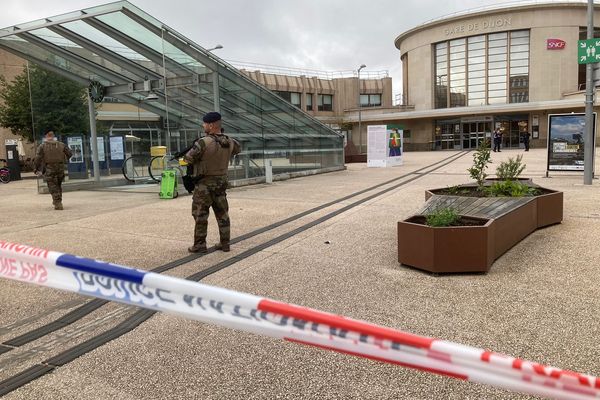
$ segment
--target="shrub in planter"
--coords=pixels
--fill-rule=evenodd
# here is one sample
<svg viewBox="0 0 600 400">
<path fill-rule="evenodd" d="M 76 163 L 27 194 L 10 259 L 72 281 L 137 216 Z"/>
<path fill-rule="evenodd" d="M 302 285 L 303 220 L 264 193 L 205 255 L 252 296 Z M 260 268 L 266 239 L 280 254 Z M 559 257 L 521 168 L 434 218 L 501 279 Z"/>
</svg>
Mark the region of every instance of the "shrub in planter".
<svg viewBox="0 0 600 400">
<path fill-rule="evenodd" d="M 487 186 L 484 190 L 487 196 L 494 197 L 523 197 L 527 196 L 530 197 L 539 195 L 542 191 L 536 188 L 535 188 L 514 180 L 505 180 L 493 183 L 491 186 Z"/>
<path fill-rule="evenodd" d="M 496 175 L 499 180 L 516 180 L 523 171 L 527 165 L 522 163 L 522 155 L 518 155 L 515 159 L 509 157 L 507 161 L 501 162 L 498 166 L 496 170 Z"/>
<path fill-rule="evenodd" d="M 437 227 L 441 227 L 457 225 L 459 221 L 459 216 L 455 210 L 451 208 L 440 208 L 435 210 L 431 213 L 426 216 L 426 222 L 428 226 Z"/>
</svg>

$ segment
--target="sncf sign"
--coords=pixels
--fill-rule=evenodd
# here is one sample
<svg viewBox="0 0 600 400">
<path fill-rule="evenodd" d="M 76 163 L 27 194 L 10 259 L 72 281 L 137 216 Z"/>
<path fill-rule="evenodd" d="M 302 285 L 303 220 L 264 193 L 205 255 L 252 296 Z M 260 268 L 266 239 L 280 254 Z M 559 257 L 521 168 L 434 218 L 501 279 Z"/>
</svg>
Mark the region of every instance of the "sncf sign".
<svg viewBox="0 0 600 400">
<path fill-rule="evenodd" d="M 547 50 L 561 50 L 565 48 L 566 44 L 566 42 L 560 39 L 547 39 Z"/>
</svg>

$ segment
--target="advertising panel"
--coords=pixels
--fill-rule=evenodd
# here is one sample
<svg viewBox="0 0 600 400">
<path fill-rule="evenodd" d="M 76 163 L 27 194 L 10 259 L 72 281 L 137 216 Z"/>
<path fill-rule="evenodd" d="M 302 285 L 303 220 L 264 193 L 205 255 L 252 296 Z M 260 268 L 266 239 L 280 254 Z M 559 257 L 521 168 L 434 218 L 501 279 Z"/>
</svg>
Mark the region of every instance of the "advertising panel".
<svg viewBox="0 0 600 400">
<path fill-rule="evenodd" d="M 403 131 L 401 127 L 397 125 L 369 125 L 367 129 L 368 138 L 367 139 L 368 146 L 367 159 L 367 167 L 385 167 L 398 165 L 402 165 L 403 145 Z"/>
<path fill-rule="evenodd" d="M 585 132 L 586 132 L 585 117 L 585 113 L 572 113 L 570 114 L 549 114 L 548 119 L 548 153 L 547 170 L 584 171 L 584 166 Z M 594 112 L 593 123 L 593 136 L 595 137 L 596 114 Z"/>
<path fill-rule="evenodd" d="M 111 136 L 109 140 L 110 148 L 110 156 L 111 160 L 124 160 L 124 142 L 122 136 Z"/>
<path fill-rule="evenodd" d="M 98 158 L 99 162 L 105 162 L 106 160 L 105 156 L 105 152 L 104 137 L 98 135 L 97 140 Z"/>
<path fill-rule="evenodd" d="M 72 151 L 73 154 L 68 163 L 83 163 L 83 154 L 84 156 L 83 147 L 83 141 L 82 137 L 72 137 L 70 135 L 67 139 L 67 144 Z"/>
</svg>

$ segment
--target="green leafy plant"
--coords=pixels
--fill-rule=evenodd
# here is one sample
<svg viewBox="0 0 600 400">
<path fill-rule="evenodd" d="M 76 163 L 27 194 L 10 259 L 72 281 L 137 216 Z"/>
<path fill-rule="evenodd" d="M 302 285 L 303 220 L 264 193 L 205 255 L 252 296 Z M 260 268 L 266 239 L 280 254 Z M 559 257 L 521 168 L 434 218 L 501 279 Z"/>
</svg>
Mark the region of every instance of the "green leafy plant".
<svg viewBox="0 0 600 400">
<path fill-rule="evenodd" d="M 469 193 L 468 189 L 465 189 L 465 188 L 458 185 L 454 185 L 456 186 L 450 186 L 446 189 L 448 194 L 451 195 L 460 195 Z"/>
<path fill-rule="evenodd" d="M 473 156 L 473 166 L 467 170 L 469 171 L 470 177 L 476 181 L 479 189 L 482 190 L 487 175 L 485 171 L 490 161 L 490 149 L 488 141 L 482 141 L 478 148 Z"/>
<path fill-rule="evenodd" d="M 514 197 L 535 196 L 539 194 L 539 190 L 526 185 L 514 180 L 507 180 L 505 181 L 497 182 L 488 187 L 485 188 L 485 191 L 488 196 L 495 197 Z"/>
<path fill-rule="evenodd" d="M 435 227 L 445 227 L 455 225 L 457 224 L 460 218 L 456 211 L 452 208 L 447 207 L 445 208 L 439 208 L 434 210 L 426 216 L 426 222 L 428 226 Z"/>
<path fill-rule="evenodd" d="M 496 173 L 497 177 L 504 181 L 505 180 L 516 180 L 523 171 L 525 169 L 526 165 L 522 163 L 522 155 L 517 155 L 516 159 L 510 158 L 506 161 L 501 162 L 496 169 Z"/>
</svg>

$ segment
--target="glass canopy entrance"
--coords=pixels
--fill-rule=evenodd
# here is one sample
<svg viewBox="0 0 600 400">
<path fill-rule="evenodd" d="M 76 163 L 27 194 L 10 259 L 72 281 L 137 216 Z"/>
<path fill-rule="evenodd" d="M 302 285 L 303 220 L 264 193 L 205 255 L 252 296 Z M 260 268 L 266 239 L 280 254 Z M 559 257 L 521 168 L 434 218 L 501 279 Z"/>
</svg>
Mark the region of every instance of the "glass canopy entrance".
<svg viewBox="0 0 600 400">
<path fill-rule="evenodd" d="M 235 174 L 239 179 L 264 176 L 264 159 L 273 159 L 273 174 L 286 173 L 304 170 L 339 168 L 343 167 L 343 138 L 337 133 L 260 85 L 241 74 L 235 68 L 128 2 L 122 1 L 18 25 L 0 30 L 0 48 L 89 88 L 90 98 L 100 104 L 104 97 L 113 102 L 143 109 L 160 117 L 159 127 L 168 153 L 173 153 L 187 146 L 186 140 L 199 136 L 202 116 L 207 112 L 216 110 L 222 114 L 226 133 L 242 143 L 244 160 L 238 160 L 238 164 L 250 166 L 251 176 Z M 103 140 L 107 158 L 111 157 L 110 145 L 118 142 L 112 129 Z M 83 143 L 89 142 L 90 133 L 78 133 Z M 35 134 L 39 136 L 44 127 L 35 127 Z M 110 165 L 120 160 L 107 160 Z M 68 137 L 76 133 L 62 132 Z"/>
</svg>

